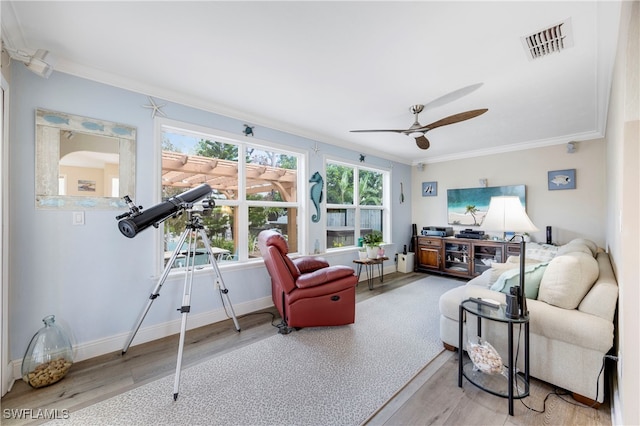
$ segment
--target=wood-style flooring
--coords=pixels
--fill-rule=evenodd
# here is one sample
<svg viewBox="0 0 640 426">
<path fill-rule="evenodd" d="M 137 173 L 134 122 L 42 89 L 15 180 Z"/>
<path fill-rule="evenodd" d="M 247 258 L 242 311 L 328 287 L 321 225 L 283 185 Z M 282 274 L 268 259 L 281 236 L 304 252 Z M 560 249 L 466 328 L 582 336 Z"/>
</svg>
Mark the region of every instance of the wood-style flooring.
<svg viewBox="0 0 640 426">
<path fill-rule="evenodd" d="M 507 400 L 484 392 L 467 382 L 459 389 L 457 385 L 457 352 L 445 351 L 426 367 L 390 401 L 366 422 L 370 425 L 586 425 L 612 425 L 608 400 L 597 410 L 578 403 L 569 396 L 557 396 L 552 385 L 533 379 L 529 398 L 514 402 L 515 416 L 508 416 Z M 65 378 L 52 386 L 35 390 L 22 381 L 17 381 L 1 401 L 2 409 L 0 424 L 5 425 L 38 424 L 43 421 L 30 419 L 26 421 L 12 418 L 12 409 L 31 410 L 35 414 L 40 409 L 74 411 L 175 372 L 178 334 L 151 342 L 132 346 L 124 356 L 118 351 L 91 359 L 75 363 Z M 242 331 L 237 333 L 230 319 L 186 332 L 183 358 L 183 368 L 277 334 L 277 329 L 271 325 L 280 322 L 276 309 L 271 309 L 238 317 Z M 419 273 L 395 273 L 386 275 L 382 284 L 376 279 L 374 290 L 368 290 L 366 282 L 360 282 L 356 300 L 361 301 L 412 282 L 426 276 Z"/>
</svg>

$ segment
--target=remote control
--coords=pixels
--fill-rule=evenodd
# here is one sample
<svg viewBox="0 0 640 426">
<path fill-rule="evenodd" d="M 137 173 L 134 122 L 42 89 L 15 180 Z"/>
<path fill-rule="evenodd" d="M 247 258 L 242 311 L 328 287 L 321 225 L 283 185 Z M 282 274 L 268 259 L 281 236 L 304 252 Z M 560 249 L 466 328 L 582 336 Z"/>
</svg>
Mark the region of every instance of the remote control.
<svg viewBox="0 0 640 426">
<path fill-rule="evenodd" d="M 479 304 L 495 309 L 499 308 L 500 305 L 494 302 L 495 301 L 490 301 L 484 300 L 480 298 L 475 298 L 471 297 L 470 300 Z"/>
</svg>

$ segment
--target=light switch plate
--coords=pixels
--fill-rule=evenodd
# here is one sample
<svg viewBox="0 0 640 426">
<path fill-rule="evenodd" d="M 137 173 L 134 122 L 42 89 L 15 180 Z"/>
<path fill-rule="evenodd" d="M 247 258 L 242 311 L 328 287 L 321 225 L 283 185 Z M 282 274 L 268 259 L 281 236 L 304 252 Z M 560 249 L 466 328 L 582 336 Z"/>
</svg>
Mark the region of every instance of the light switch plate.
<svg viewBox="0 0 640 426">
<path fill-rule="evenodd" d="M 76 211 L 72 212 L 72 219 L 73 225 L 83 225 L 85 224 L 85 220 L 84 211 Z"/>
</svg>

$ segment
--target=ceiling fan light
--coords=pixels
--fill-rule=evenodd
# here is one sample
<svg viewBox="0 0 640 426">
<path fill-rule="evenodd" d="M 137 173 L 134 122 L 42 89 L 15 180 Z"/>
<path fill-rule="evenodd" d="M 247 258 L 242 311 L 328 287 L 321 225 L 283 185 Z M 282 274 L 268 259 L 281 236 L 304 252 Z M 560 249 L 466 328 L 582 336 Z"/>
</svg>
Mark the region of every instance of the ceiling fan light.
<svg viewBox="0 0 640 426">
<path fill-rule="evenodd" d="M 413 132 L 406 134 L 411 137 L 416 138 L 420 137 L 424 135 L 424 132 Z"/>
</svg>

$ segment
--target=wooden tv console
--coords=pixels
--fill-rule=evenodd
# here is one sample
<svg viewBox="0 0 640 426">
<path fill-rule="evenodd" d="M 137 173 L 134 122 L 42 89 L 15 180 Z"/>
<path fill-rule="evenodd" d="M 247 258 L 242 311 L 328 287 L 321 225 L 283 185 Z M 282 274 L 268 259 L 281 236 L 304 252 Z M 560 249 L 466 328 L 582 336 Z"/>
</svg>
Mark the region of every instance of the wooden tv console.
<svg viewBox="0 0 640 426">
<path fill-rule="evenodd" d="M 509 255 L 519 255 L 520 248 L 519 243 L 500 241 L 470 239 L 451 237 L 417 236 L 414 242 L 416 253 L 414 271 L 434 272 L 464 278 L 473 278 L 491 267 L 492 262 L 504 263 Z"/>
</svg>

